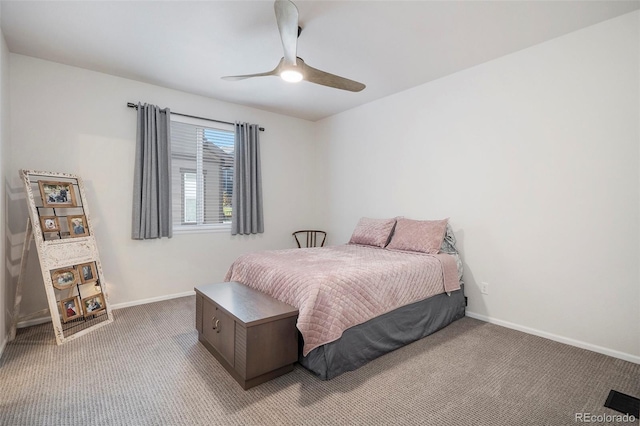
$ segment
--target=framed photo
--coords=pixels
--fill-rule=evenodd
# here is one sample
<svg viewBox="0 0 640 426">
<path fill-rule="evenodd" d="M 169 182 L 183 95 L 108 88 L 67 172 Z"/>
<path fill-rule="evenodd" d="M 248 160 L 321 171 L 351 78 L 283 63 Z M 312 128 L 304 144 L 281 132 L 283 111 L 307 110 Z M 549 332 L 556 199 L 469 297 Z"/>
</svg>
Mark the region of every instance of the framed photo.
<svg viewBox="0 0 640 426">
<path fill-rule="evenodd" d="M 102 293 L 98 293 L 94 295 L 83 299 L 82 300 L 82 305 L 84 312 L 84 317 L 88 316 L 93 315 L 105 309 L 106 307 L 104 298 Z"/>
<path fill-rule="evenodd" d="M 77 268 L 80 280 L 82 284 L 93 282 L 98 279 L 96 269 L 95 262 L 90 262 L 83 264 L 77 265 Z"/>
<path fill-rule="evenodd" d="M 68 182 L 44 181 L 38 181 L 38 183 L 44 207 L 50 207 L 54 208 L 59 207 L 75 207 L 76 205 L 75 192 L 72 183 Z"/>
<path fill-rule="evenodd" d="M 60 303 L 62 314 L 63 322 L 67 322 L 74 319 L 78 318 L 82 316 L 82 310 L 79 296 L 74 296 L 60 301 Z"/>
<path fill-rule="evenodd" d="M 62 268 L 51 271 L 51 275 L 54 287 L 60 290 L 63 290 L 71 287 L 79 282 L 78 272 L 74 267 L 70 267 L 68 268 Z"/>
<path fill-rule="evenodd" d="M 68 215 L 67 219 L 70 235 L 72 237 L 83 237 L 89 235 L 86 218 L 84 215 Z"/>
<path fill-rule="evenodd" d="M 40 216 L 40 220 L 42 231 L 46 233 L 49 232 L 59 232 L 60 228 L 59 221 L 57 216 Z"/>
</svg>

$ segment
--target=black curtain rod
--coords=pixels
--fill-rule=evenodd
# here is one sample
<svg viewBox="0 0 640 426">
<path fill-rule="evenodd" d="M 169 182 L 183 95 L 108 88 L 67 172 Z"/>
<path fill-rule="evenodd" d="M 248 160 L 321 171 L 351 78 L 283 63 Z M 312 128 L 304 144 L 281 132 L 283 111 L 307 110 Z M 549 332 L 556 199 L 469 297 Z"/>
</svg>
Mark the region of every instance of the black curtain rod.
<svg viewBox="0 0 640 426">
<path fill-rule="evenodd" d="M 171 111 L 171 114 L 176 115 L 192 118 L 215 122 L 232 125 L 235 125 L 235 123 L 224 121 L 213 119 L 202 117 L 185 114 L 175 112 Z M 127 107 L 136 109 L 139 107 L 135 104 L 131 102 L 127 103 Z M 259 127 L 260 132 L 265 130 L 263 127 Z"/>
</svg>

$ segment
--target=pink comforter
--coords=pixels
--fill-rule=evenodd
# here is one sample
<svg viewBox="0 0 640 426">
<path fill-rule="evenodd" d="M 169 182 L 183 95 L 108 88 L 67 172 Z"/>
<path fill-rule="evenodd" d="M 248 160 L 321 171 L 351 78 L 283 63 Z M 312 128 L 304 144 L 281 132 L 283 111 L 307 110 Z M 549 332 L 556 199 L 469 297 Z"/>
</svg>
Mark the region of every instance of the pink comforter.
<svg viewBox="0 0 640 426">
<path fill-rule="evenodd" d="M 227 273 L 224 281 L 237 281 L 259 290 L 299 309 L 297 326 L 304 339 L 303 356 L 315 348 L 338 339 L 346 329 L 402 306 L 445 292 L 460 289 L 454 257 L 446 254 L 432 255 L 394 251 L 374 247 L 349 244 L 335 247 L 267 251 L 243 255 L 234 262 Z"/>
</svg>

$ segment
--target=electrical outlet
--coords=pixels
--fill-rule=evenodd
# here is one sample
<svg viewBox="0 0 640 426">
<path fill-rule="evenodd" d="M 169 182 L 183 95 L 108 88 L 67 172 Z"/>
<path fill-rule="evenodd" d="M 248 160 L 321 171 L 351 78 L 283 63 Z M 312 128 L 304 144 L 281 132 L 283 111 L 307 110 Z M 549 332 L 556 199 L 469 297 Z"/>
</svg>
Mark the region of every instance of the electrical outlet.
<svg viewBox="0 0 640 426">
<path fill-rule="evenodd" d="M 489 293 L 489 284 L 485 282 L 482 282 L 480 288 L 482 294 L 488 295 Z"/>
</svg>

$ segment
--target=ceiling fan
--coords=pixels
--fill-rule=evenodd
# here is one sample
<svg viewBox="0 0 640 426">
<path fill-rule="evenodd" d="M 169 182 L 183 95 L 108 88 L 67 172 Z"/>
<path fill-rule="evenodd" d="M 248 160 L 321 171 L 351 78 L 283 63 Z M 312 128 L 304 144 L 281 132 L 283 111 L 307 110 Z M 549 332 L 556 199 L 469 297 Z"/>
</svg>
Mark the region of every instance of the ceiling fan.
<svg viewBox="0 0 640 426">
<path fill-rule="evenodd" d="M 284 80 L 290 82 L 298 82 L 302 80 L 334 88 L 356 92 L 363 90 L 366 86 L 361 83 L 316 69 L 306 64 L 297 54 L 297 40 L 301 29 L 298 25 L 298 10 L 294 3 L 288 0 L 276 0 L 274 4 L 275 14 L 284 52 L 284 56 L 273 71 L 254 74 L 221 77 L 226 80 L 240 80 L 254 77 L 271 76 L 279 76 Z"/>
</svg>

